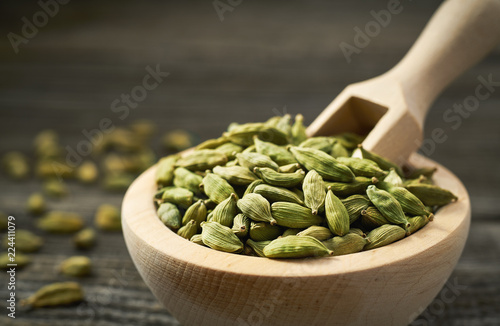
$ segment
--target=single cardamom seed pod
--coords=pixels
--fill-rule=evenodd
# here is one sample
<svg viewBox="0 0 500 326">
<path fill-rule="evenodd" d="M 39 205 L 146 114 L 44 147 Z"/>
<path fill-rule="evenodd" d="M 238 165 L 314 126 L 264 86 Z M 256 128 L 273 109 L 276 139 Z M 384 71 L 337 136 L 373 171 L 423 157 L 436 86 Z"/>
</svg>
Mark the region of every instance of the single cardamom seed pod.
<svg viewBox="0 0 500 326">
<path fill-rule="evenodd" d="M 218 204 L 225 200 L 227 198 L 233 193 L 236 194 L 236 192 L 232 186 L 224 179 L 218 175 L 209 172 L 205 176 L 201 185 L 202 188 L 208 197 L 213 201 Z"/>
<path fill-rule="evenodd" d="M 424 227 L 426 225 L 431 221 L 431 216 L 429 215 L 419 215 L 421 216 L 409 217 L 408 219 L 410 226 L 407 230 L 407 235 L 410 235 L 416 232 L 420 229 Z"/>
<path fill-rule="evenodd" d="M 304 202 L 306 206 L 310 208 L 313 214 L 316 215 L 320 209 L 324 206 L 326 195 L 325 186 L 322 177 L 314 170 L 310 170 L 305 177 L 303 182 L 302 187 L 304 194 Z"/>
<path fill-rule="evenodd" d="M 20 229 L 15 230 L 15 239 L 14 239 L 16 251 L 27 253 L 32 253 L 38 251 L 42 246 L 44 242 L 42 237 L 40 237 L 28 230 Z M 9 237 L 9 235 L 5 235 L 3 239 L 3 248 L 9 248 L 10 246 L 9 244 L 12 237 Z"/>
<path fill-rule="evenodd" d="M 37 220 L 36 224 L 38 228 L 47 232 L 54 233 L 74 233 L 82 229 L 84 225 L 83 218 L 78 214 L 69 212 L 59 211 L 51 211 L 41 218 Z"/>
<path fill-rule="evenodd" d="M 324 219 L 317 215 L 312 214 L 311 210 L 308 208 L 294 203 L 286 202 L 276 202 L 271 205 L 271 213 L 278 225 L 290 228 L 305 228 L 309 227 L 313 225 L 320 225 Z"/>
<path fill-rule="evenodd" d="M 206 246 L 205 245 L 202 240 L 202 235 L 200 234 L 196 234 L 192 236 L 190 240 L 192 242 L 202 246 Z"/>
<path fill-rule="evenodd" d="M 310 148 L 314 149 L 319 150 L 326 153 L 330 153 L 331 150 L 334 143 L 335 143 L 335 139 L 332 137 L 326 137 L 320 136 L 322 137 L 311 137 L 306 139 L 301 143 L 300 143 L 299 147 L 304 148 Z"/>
<path fill-rule="evenodd" d="M 250 228 L 250 219 L 243 214 L 237 214 L 234 218 L 234 220 L 232 228 L 233 232 L 240 238 L 242 238 L 246 237 L 249 232 Z"/>
<path fill-rule="evenodd" d="M 281 187 L 277 187 L 265 184 L 261 184 L 254 188 L 254 193 L 259 194 L 266 198 L 268 201 L 273 202 L 280 201 L 291 202 L 296 203 L 300 205 L 304 205 L 303 199 L 302 201 L 297 194 L 290 190 L 286 188 Z"/>
<path fill-rule="evenodd" d="M 195 220 L 191 220 L 189 221 L 177 231 L 177 234 L 182 237 L 188 240 L 190 240 L 192 236 L 196 234 L 198 229 L 198 224 Z"/>
<path fill-rule="evenodd" d="M 162 202 L 169 202 L 177 205 L 183 208 L 188 208 L 193 202 L 193 198 L 194 194 L 190 191 L 180 187 L 170 186 L 162 189 L 162 196 L 161 198 Z"/>
<path fill-rule="evenodd" d="M 385 218 L 390 222 L 394 224 L 400 225 L 405 228 L 410 227 L 407 219 L 400 204 L 391 194 L 384 190 L 378 189 L 376 186 L 372 185 L 367 188 L 367 194 L 370 200 Z"/>
<path fill-rule="evenodd" d="M 34 308 L 53 306 L 57 306 L 68 305 L 83 301 L 84 295 L 82 288 L 77 282 L 62 282 L 60 283 L 52 283 L 41 288 L 28 298 L 20 302 L 21 306 L 30 306 Z"/>
<path fill-rule="evenodd" d="M 333 193 L 338 196 L 350 196 L 356 194 L 364 194 L 368 186 L 377 183 L 378 179 L 374 177 L 372 178 L 360 177 L 356 177 L 353 181 L 349 183 L 339 182 L 325 182 L 325 188 L 331 187 Z"/>
<path fill-rule="evenodd" d="M 279 167 L 270 157 L 259 153 L 247 152 L 243 151 L 245 152 L 236 154 L 236 157 L 239 164 L 240 165 L 247 168 L 253 172 L 255 167 L 265 167 L 277 171 Z"/>
<path fill-rule="evenodd" d="M 420 183 L 421 184 L 411 184 L 406 187 L 408 190 L 421 200 L 424 205 L 429 206 L 443 206 L 456 201 L 458 198 L 451 192 L 438 186 Z"/>
<path fill-rule="evenodd" d="M 292 235 L 296 235 L 300 232 L 306 229 L 300 228 L 287 228 L 283 233 L 281 236 L 282 237 L 284 237 Z"/>
<path fill-rule="evenodd" d="M 258 153 L 268 156 L 275 162 L 280 166 L 284 165 L 298 163 L 293 156 L 286 148 L 276 145 L 272 143 L 263 141 L 259 139 L 259 138 L 255 136 L 254 141 L 255 146 Z"/>
<path fill-rule="evenodd" d="M 246 186 L 259 179 L 256 175 L 247 168 L 240 166 L 233 166 L 229 167 L 226 165 L 225 167 L 217 166 L 213 169 L 213 173 L 214 173 L 220 176 L 231 184 L 234 185 Z"/>
<path fill-rule="evenodd" d="M 368 159 L 375 162 L 382 170 L 386 170 L 387 171 L 391 169 L 392 168 L 394 168 L 397 173 L 401 176 L 403 176 L 403 173 L 400 167 L 394 163 L 378 155 L 363 148 L 364 147 L 360 144 L 359 144 L 357 149 L 353 150 L 352 157 L 355 157 L 364 159 Z"/>
<path fill-rule="evenodd" d="M 191 133 L 185 130 L 180 129 L 176 129 L 168 132 L 163 136 L 162 140 L 162 144 L 165 149 L 172 151 L 181 151 L 189 148 L 193 146 L 196 141 L 196 137 Z"/>
<path fill-rule="evenodd" d="M 325 247 L 325 245 L 315 238 L 307 236 L 291 236 L 275 239 L 271 243 L 264 247 L 263 252 L 266 257 L 271 258 L 297 258 L 329 256 L 333 254 L 332 251 Z"/>
<path fill-rule="evenodd" d="M 91 273 L 92 265 L 90 258 L 83 256 L 73 256 L 68 258 L 62 262 L 59 268 L 61 273 L 68 276 L 81 277 L 89 275 Z"/>
<path fill-rule="evenodd" d="M 284 145 L 288 143 L 288 135 L 282 131 L 274 127 L 267 125 L 264 123 L 248 123 L 236 126 L 235 126 L 228 132 L 222 135 L 229 138 L 232 142 L 245 147 L 253 145 L 253 138 L 256 134 L 260 139 L 266 140 L 278 145 Z"/>
<path fill-rule="evenodd" d="M 415 215 L 428 215 L 432 213 L 426 209 L 426 208 L 420 199 L 405 188 L 397 186 L 390 186 L 385 190 L 388 192 L 399 202 L 404 212 L 408 214 Z"/>
<path fill-rule="evenodd" d="M 362 176 L 370 178 L 372 177 L 381 178 L 387 175 L 387 172 L 383 171 L 376 163 L 368 159 L 357 158 L 351 157 L 338 157 L 337 159 L 340 163 L 345 165 L 349 167 L 356 176 Z"/>
<path fill-rule="evenodd" d="M 315 238 L 319 240 L 319 241 L 323 241 L 332 238 L 333 236 L 332 232 L 327 228 L 322 226 L 310 226 L 310 227 L 298 233 L 297 232 L 297 236 L 310 236 Z"/>
<path fill-rule="evenodd" d="M 361 225 L 365 228 L 370 230 L 376 228 L 385 224 L 391 224 L 391 222 L 386 219 L 380 212 L 376 207 L 370 206 L 361 212 Z"/>
<path fill-rule="evenodd" d="M 61 198 L 67 196 L 69 192 L 68 189 L 65 184 L 61 181 L 57 179 L 48 179 L 50 180 L 45 181 L 43 185 L 44 192 L 49 196 L 55 198 Z"/>
<path fill-rule="evenodd" d="M 130 174 L 126 173 L 118 172 L 120 173 L 110 173 L 106 175 L 102 182 L 102 187 L 106 190 L 112 192 L 121 192 L 126 190 L 134 180 L 134 176 Z"/>
<path fill-rule="evenodd" d="M 200 189 L 199 185 L 202 183 L 203 177 L 184 168 L 180 167 L 174 170 L 174 177 L 173 182 L 174 186 L 184 188 L 194 193 L 199 193 Z"/>
<path fill-rule="evenodd" d="M 396 225 L 389 224 L 385 224 L 369 232 L 367 236 L 368 242 L 365 246 L 363 250 L 368 250 L 378 248 L 387 245 L 404 238 L 406 233 L 404 229 Z"/>
<path fill-rule="evenodd" d="M 201 226 L 202 226 L 202 240 L 204 244 L 213 249 L 226 252 L 237 253 L 242 251 L 244 246 L 243 244 L 230 228 L 224 226 L 217 222 L 203 222 Z"/>
<path fill-rule="evenodd" d="M 181 215 L 179 210 L 176 205 L 167 202 L 163 203 L 158 207 L 157 214 L 164 225 L 166 225 L 170 230 L 177 231 L 181 226 Z"/>
<path fill-rule="evenodd" d="M 307 139 L 306 130 L 305 126 L 303 124 L 303 115 L 299 114 L 298 113 L 295 117 L 295 121 L 291 129 L 291 143 L 297 146 L 298 145 Z"/>
<path fill-rule="evenodd" d="M 252 183 L 248 185 L 243 196 L 244 197 L 249 194 L 254 192 L 257 186 L 265 183 L 264 182 L 264 181 L 260 179 L 258 179 L 252 182 Z"/>
<path fill-rule="evenodd" d="M 391 168 L 389 172 L 383 181 L 391 186 L 401 187 L 403 185 L 403 181 L 394 168 Z"/>
<path fill-rule="evenodd" d="M 285 187 L 289 188 L 294 187 L 301 183 L 304 179 L 305 173 L 304 171 L 300 169 L 293 173 L 280 173 L 272 169 L 268 168 L 263 168 L 255 167 L 253 172 L 268 184 L 281 187 Z"/>
<path fill-rule="evenodd" d="M 422 175 L 415 179 L 408 179 L 403 182 L 403 186 L 406 187 L 407 185 L 414 184 L 428 184 L 432 185 L 434 184 L 432 179 L 426 177 Z"/>
<path fill-rule="evenodd" d="M 217 205 L 213 211 L 213 216 L 211 220 L 212 221 L 218 222 L 223 225 L 231 228 L 233 225 L 233 221 L 237 213 L 237 197 L 233 192 L 229 197 Z"/>
<path fill-rule="evenodd" d="M 26 156 L 20 152 L 14 151 L 5 154 L 2 159 L 2 164 L 7 175 L 14 179 L 20 180 L 28 177 L 30 169 L 29 168 L 28 160 Z"/>
<path fill-rule="evenodd" d="M 348 198 L 341 200 L 342 203 L 346 209 L 349 215 L 350 225 L 354 222 L 361 216 L 361 212 L 367 208 L 371 203 L 366 195 L 361 195 L 357 194 L 348 197 Z"/>
<path fill-rule="evenodd" d="M 27 205 L 27 209 L 30 214 L 37 215 L 39 215 L 44 214 L 47 208 L 45 200 L 42 194 L 38 193 L 34 193 L 28 198 Z"/>
<path fill-rule="evenodd" d="M 229 142 L 228 142 L 221 145 L 214 149 L 216 150 L 223 153 L 227 156 L 229 160 L 234 160 L 236 156 L 236 153 L 240 153 L 242 152 L 244 148 L 243 147 L 233 143 Z"/>
<path fill-rule="evenodd" d="M 252 248 L 255 253 L 258 257 L 265 257 L 264 253 L 263 252 L 264 247 L 271 243 L 271 241 L 255 241 L 251 239 L 249 239 L 246 241 L 246 245 L 251 248 Z"/>
<path fill-rule="evenodd" d="M 301 168 L 300 164 L 296 163 L 292 163 L 294 164 L 289 164 L 281 166 L 278 168 L 278 172 L 283 173 L 291 173 L 295 172 Z"/>
<path fill-rule="evenodd" d="M 17 252 L 14 257 L 13 255 L 12 257 L 13 253 L 9 253 L 5 252 L 0 254 L 0 269 L 7 270 L 11 268 L 12 267 L 7 265 L 12 264 L 16 264 L 16 269 L 20 269 L 30 264 L 31 260 L 30 256 L 22 254 L 21 252 Z"/>
<path fill-rule="evenodd" d="M 89 160 L 86 160 L 77 168 L 76 173 L 76 178 L 81 182 L 85 184 L 89 184 L 93 183 L 97 180 L 99 172 L 97 167 L 95 163 Z"/>
<path fill-rule="evenodd" d="M 328 154 L 322 151 L 310 148 L 295 147 L 291 147 L 290 150 L 299 163 L 308 170 L 314 170 L 326 180 L 345 182 L 352 182 L 355 176 L 348 167 L 340 163 Z"/>
<path fill-rule="evenodd" d="M 241 199 L 237 202 L 237 206 L 241 211 L 241 212 L 254 221 L 268 222 L 273 225 L 276 224 L 276 220 L 272 216 L 269 202 L 262 196 L 258 194 L 252 193 L 246 195 Z"/>
<path fill-rule="evenodd" d="M 334 194 L 329 187 L 326 197 L 325 204 L 325 211 L 327 223 L 329 228 L 332 233 L 341 236 L 345 235 L 349 232 L 350 224 L 349 215 L 345 207 L 337 196 L 334 195 Z"/>
<path fill-rule="evenodd" d="M 172 185 L 174 176 L 175 165 L 180 156 L 176 154 L 177 155 L 170 155 L 163 158 L 159 160 L 155 174 L 155 178 L 156 184 L 160 185 L 164 187 Z"/>
<path fill-rule="evenodd" d="M 335 158 L 345 157 L 349 157 L 349 153 L 348 151 L 339 141 L 335 140 L 330 152 L 330 155 Z"/>
<path fill-rule="evenodd" d="M 271 225 L 270 223 L 262 222 L 254 222 L 252 221 L 250 225 L 249 235 L 252 240 L 257 241 L 264 241 L 271 240 L 275 239 L 281 235 L 283 231 L 281 227 L 277 225 Z"/>
<path fill-rule="evenodd" d="M 182 157 L 177 160 L 175 164 L 178 167 L 183 167 L 189 170 L 194 171 L 204 171 L 212 168 L 218 165 L 223 165 L 228 162 L 227 156 L 223 153 L 216 150 L 208 149 L 202 149 L 193 151 Z"/>
<path fill-rule="evenodd" d="M 358 145 L 362 143 L 365 137 L 359 135 L 351 132 L 345 132 L 335 136 L 335 140 L 336 139 L 346 148 L 350 150 L 354 150 Z"/>
<path fill-rule="evenodd" d="M 427 178 L 431 179 L 436 171 L 437 171 L 437 167 L 424 167 L 422 168 L 414 168 L 409 171 L 406 176 L 407 179 L 416 179 L 420 177 L 422 175 Z"/>
<path fill-rule="evenodd" d="M 197 223 L 198 231 L 202 231 L 200 226 L 201 222 L 206 221 L 207 215 L 207 209 L 205 205 L 203 199 L 202 201 L 201 199 L 191 205 L 186 211 L 183 217 L 182 222 L 182 226 L 186 225 L 189 221 L 193 220 Z"/>
<path fill-rule="evenodd" d="M 77 249 L 89 249 L 93 247 L 95 245 L 96 241 L 96 234 L 94 230 L 90 228 L 85 228 L 77 233 L 73 238 L 73 241 Z"/>
<path fill-rule="evenodd" d="M 333 256 L 337 256 L 350 254 L 355 253 L 362 251 L 365 246 L 368 242 L 366 238 L 354 233 L 349 233 L 343 236 L 337 236 L 322 242 L 328 249 L 333 251 Z"/>
<path fill-rule="evenodd" d="M 121 214 L 119 208 L 113 205 L 109 204 L 103 204 L 98 207 L 95 216 L 94 221 L 96 226 L 100 229 L 106 231 L 121 231 Z"/>
<path fill-rule="evenodd" d="M 220 137 L 215 139 L 210 139 L 203 142 L 196 146 L 196 150 L 209 149 L 214 149 L 226 143 L 230 142 L 230 140 L 228 138 L 224 137 Z"/>
<path fill-rule="evenodd" d="M 288 137 L 291 133 L 291 116 L 290 114 L 286 114 L 282 116 L 281 116 L 276 120 L 276 124 L 272 126 L 281 131 Z"/>
</svg>

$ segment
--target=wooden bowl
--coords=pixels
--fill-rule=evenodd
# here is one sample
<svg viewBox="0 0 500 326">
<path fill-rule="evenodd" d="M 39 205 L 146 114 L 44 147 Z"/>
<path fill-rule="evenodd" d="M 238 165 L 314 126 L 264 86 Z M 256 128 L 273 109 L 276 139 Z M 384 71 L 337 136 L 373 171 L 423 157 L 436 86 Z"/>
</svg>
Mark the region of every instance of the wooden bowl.
<svg viewBox="0 0 500 326">
<path fill-rule="evenodd" d="M 123 231 L 129 252 L 141 276 L 157 298 L 182 325 L 252 325 L 407 325 L 429 305 L 448 279 L 462 252 L 468 233 L 470 221 L 470 204 L 467 191 L 457 177 L 445 168 L 415 153 L 409 160 L 416 166 L 439 166 L 434 178 L 437 184 L 452 191 L 459 197 L 458 201 L 439 210 L 433 221 L 416 233 L 393 244 L 373 250 L 344 256 L 295 260 L 274 260 L 219 252 L 190 242 L 180 237 L 163 225 L 156 214 L 152 199 L 155 191 L 154 175 L 155 166 L 146 171 L 130 186 L 123 201 L 122 212 Z"/>
</svg>

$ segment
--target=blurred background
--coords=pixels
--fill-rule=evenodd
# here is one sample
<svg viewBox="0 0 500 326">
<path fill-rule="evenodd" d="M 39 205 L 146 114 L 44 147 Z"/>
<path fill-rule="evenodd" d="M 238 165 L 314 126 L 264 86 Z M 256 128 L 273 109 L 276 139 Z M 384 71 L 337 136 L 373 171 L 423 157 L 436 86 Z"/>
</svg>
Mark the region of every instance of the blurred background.
<svg viewBox="0 0 500 326">
<path fill-rule="evenodd" d="M 103 120 L 117 127 L 131 127 L 139 120 L 150 120 L 157 126 L 149 144 L 157 157 L 167 154 L 161 136 L 176 129 L 185 130 L 197 142 L 219 136 L 231 122 L 263 121 L 275 115 L 302 113 L 308 125 L 346 85 L 376 76 L 388 70 L 403 57 L 441 1 L 400 1 L 400 9 L 366 46 L 346 57 L 340 44 L 354 45 L 355 29 L 375 20 L 372 12 L 387 9 L 389 1 L 292 1 L 282 2 L 248 1 L 69 1 L 43 1 L 39 3 L 32 1 L 1 1 L 0 7 L 0 155 L 16 150 L 33 159 L 33 138 L 43 130 L 52 129 L 58 133 L 63 156 L 86 140 L 85 133 L 100 129 Z M 433 104 L 425 123 L 425 138 L 438 127 L 444 130 L 448 140 L 423 153 L 452 170 L 469 189 L 472 205 L 472 227 L 464 253 L 450 281 L 460 285 L 453 300 L 434 302 L 418 319 L 419 325 L 500 325 L 500 320 L 500 240 L 500 215 L 497 204 L 500 197 L 500 127 L 500 88 L 496 88 L 488 99 L 480 102 L 478 109 L 460 120 L 460 127 L 444 119 L 443 114 L 474 93 L 480 77 L 500 81 L 499 63 L 500 51 L 498 46 L 490 55 L 451 84 Z M 94 275 L 81 281 L 87 294 L 85 303 L 73 307 L 35 310 L 18 309 L 15 322 L 2 313 L 0 320 L 3 325 L 178 325 L 157 302 L 138 275 L 129 257 L 120 233 L 99 231 L 98 244 L 88 255 L 94 262 Z M 17 274 L 17 297 L 24 298 L 43 285 L 62 279 L 55 270 L 62 259 L 80 253 L 67 244 L 70 237 L 44 236 L 45 243 L 30 265 Z M 123 191 L 109 192 L 101 187 L 68 182 L 69 194 L 63 200 L 50 200 L 49 208 L 78 212 L 92 226 L 97 206 L 105 202 L 120 206 Z M 17 182 L 3 172 L 0 176 L 0 211 L 16 216 L 17 227 L 37 231 L 25 207 L 27 198 L 42 188 L 42 182 L 34 177 Z M 3 285 L 0 291 L 3 300 L 8 294 Z"/>
</svg>

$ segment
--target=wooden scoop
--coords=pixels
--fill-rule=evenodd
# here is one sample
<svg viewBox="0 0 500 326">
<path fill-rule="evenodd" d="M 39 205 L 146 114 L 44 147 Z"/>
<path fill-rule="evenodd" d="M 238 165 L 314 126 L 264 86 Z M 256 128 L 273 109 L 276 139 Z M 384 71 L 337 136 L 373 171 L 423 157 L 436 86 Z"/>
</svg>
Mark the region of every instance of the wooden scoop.
<svg viewBox="0 0 500 326">
<path fill-rule="evenodd" d="M 368 135 L 362 146 L 367 149 L 388 158 L 400 165 L 404 163 L 412 152 L 418 149 L 422 141 L 424 119 L 431 104 L 444 88 L 454 79 L 481 59 L 500 41 L 500 0 L 449 0 L 444 2 L 429 22 L 422 33 L 408 53 L 393 69 L 382 75 L 366 81 L 347 86 L 307 129 L 308 136 L 330 135 L 336 133 L 349 131 Z M 482 93 L 488 93 L 483 85 Z"/>
</svg>

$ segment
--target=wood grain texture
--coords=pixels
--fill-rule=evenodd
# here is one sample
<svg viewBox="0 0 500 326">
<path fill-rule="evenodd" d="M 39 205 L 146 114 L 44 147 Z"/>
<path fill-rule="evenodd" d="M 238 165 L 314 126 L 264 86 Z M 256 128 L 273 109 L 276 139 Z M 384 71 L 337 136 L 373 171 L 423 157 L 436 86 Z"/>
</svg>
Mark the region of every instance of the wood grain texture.
<svg viewBox="0 0 500 326">
<path fill-rule="evenodd" d="M 196 132 L 202 140 L 218 136 L 230 122 L 262 121 L 279 112 L 304 113 L 306 123 L 310 123 L 346 85 L 379 75 L 390 69 L 404 56 L 439 5 L 435 0 L 401 1 L 403 9 L 359 54 L 353 55 L 349 64 L 339 48 L 341 41 L 353 44 L 354 26 L 362 28 L 373 19 L 369 11 L 386 9 L 388 1 L 289 1 L 285 4 L 262 1 L 245 1 L 220 22 L 210 1 L 147 1 L 139 2 L 90 0 L 83 2 L 71 2 L 15 55 L 6 37 L 8 32 L 20 32 L 23 16 L 30 18 L 39 8 L 35 1 L 1 1 L 0 37 L 0 155 L 14 148 L 30 154 L 33 135 L 45 128 L 54 128 L 60 132 L 63 145 L 75 146 L 83 137 L 82 130 L 96 128 L 100 119 L 108 116 L 118 125 L 125 125 L 138 118 L 152 119 L 159 124 L 159 135 L 176 127 Z M 445 121 L 444 114 L 473 94 L 481 76 L 498 81 L 499 47 L 488 57 L 456 80 L 433 104 L 425 123 L 423 139 L 431 139 L 434 131 L 443 129 L 448 140 L 424 148 L 423 152 L 455 173 L 464 183 L 471 197 L 472 219 L 470 235 L 459 263 L 435 302 L 419 316 L 420 325 L 462 325 L 495 326 L 500 323 L 500 269 L 499 214 L 500 182 L 500 130 L 498 126 L 500 99 L 498 88 L 468 116 L 452 123 Z M 180 325 L 162 306 L 144 283 L 133 264 L 120 234 L 101 234 L 97 248 L 88 254 L 98 263 L 93 276 L 83 281 L 88 301 L 81 307 L 20 311 L 15 321 L 0 314 L 0 325 L 114 325 Z M 73 249 L 68 236 L 50 236 L 34 230 L 45 238 L 46 244 L 34 258 L 33 265 L 18 273 L 18 297 L 24 298 L 46 283 L 59 280 L 54 268 L 66 256 L 83 253 Z M 159 64 L 172 74 L 122 121 L 110 109 L 111 102 L 142 81 L 146 66 Z M 50 207 L 76 211 L 84 216 L 88 225 L 92 225 L 93 214 L 98 205 L 105 202 L 120 205 L 124 194 L 110 194 L 93 187 L 86 187 L 69 182 L 71 193 L 68 200 L 50 202 Z M 26 214 L 24 203 L 29 194 L 42 188 L 39 181 L 13 182 L 0 173 L 0 209 L 18 217 L 19 226 L 33 230 L 31 217 Z M 7 299 L 3 272 L 0 276 L 0 299 Z M 162 153 L 157 140 L 154 145 L 158 153 Z M 450 300 L 450 287 L 456 290 Z"/>
</svg>

